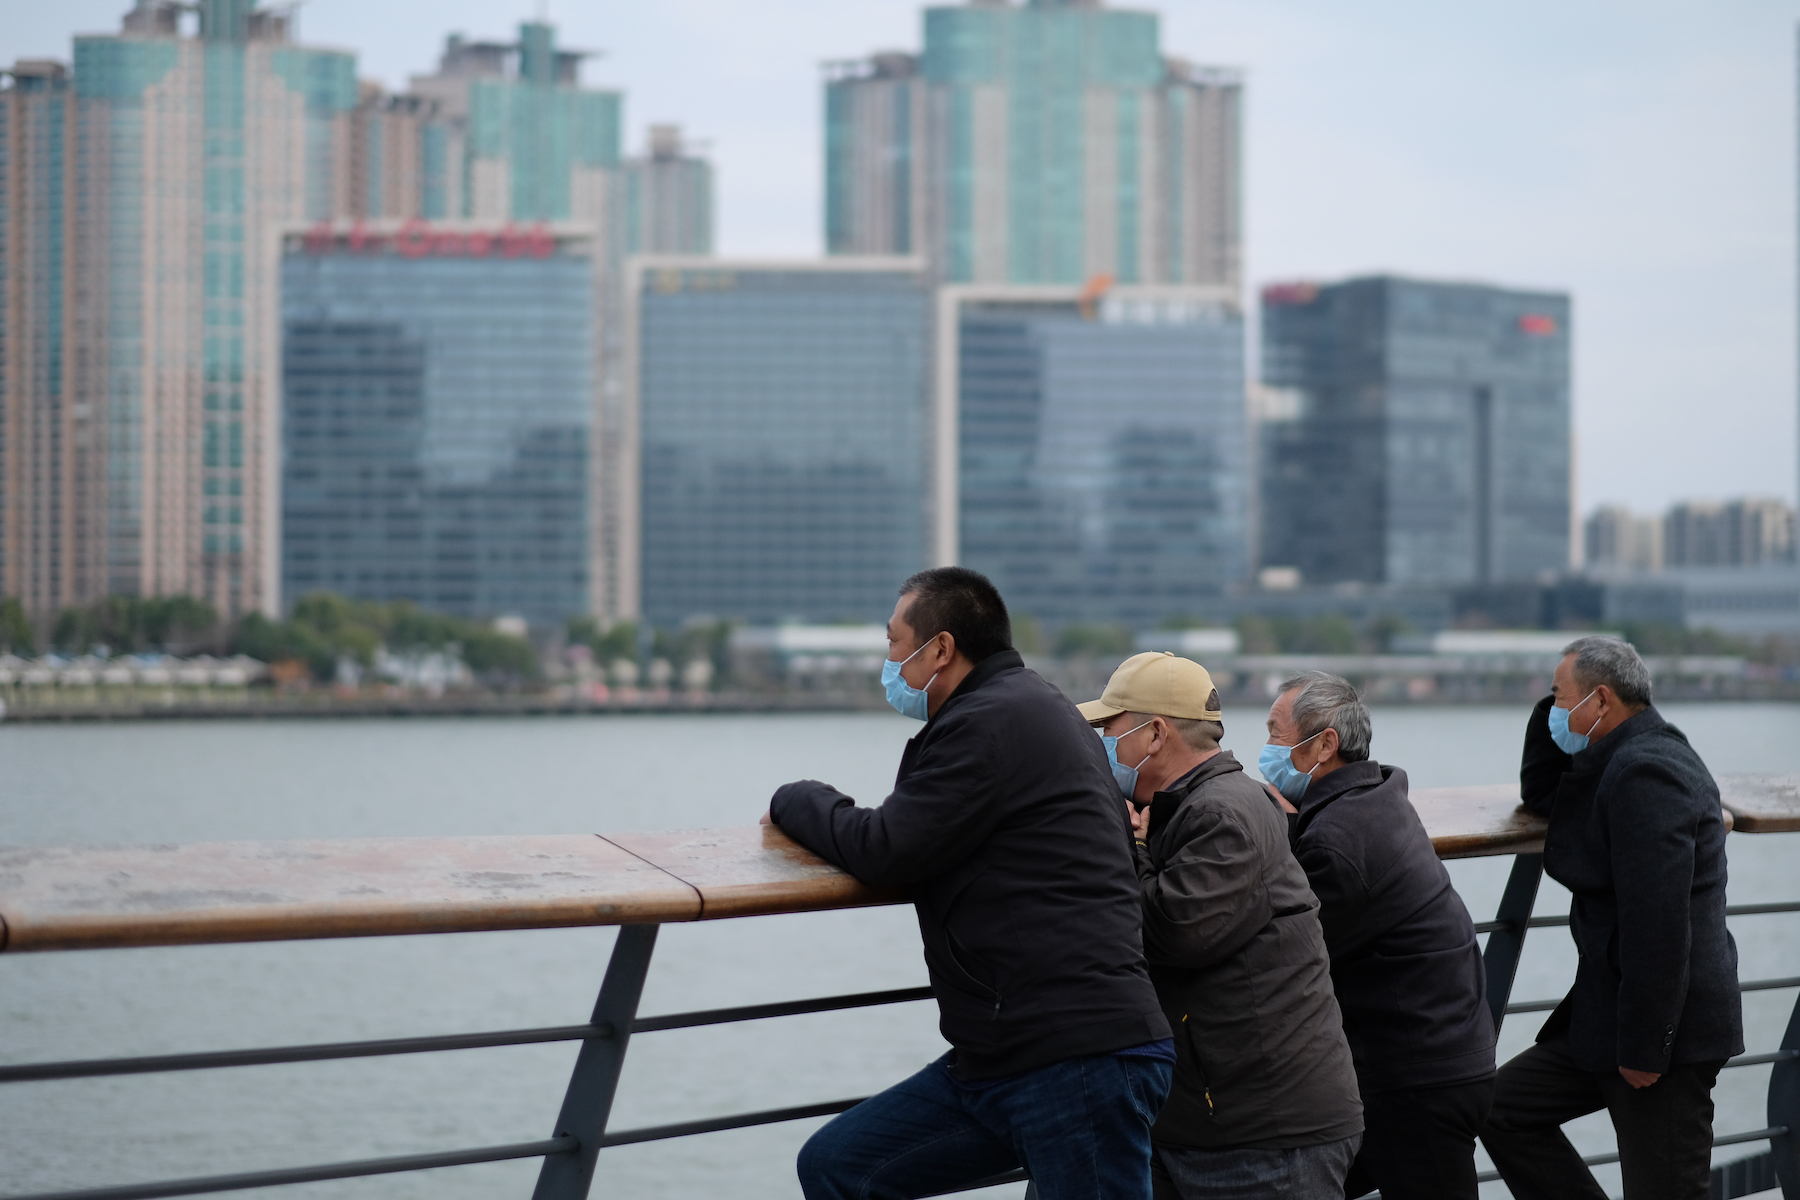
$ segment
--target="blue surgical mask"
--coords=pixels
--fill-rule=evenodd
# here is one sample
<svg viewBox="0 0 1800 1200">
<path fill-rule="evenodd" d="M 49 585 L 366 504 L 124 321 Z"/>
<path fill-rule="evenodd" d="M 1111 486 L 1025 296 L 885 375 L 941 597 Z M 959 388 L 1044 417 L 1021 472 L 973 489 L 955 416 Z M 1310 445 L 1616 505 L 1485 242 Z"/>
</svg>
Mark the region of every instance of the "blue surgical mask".
<svg viewBox="0 0 1800 1200">
<path fill-rule="evenodd" d="M 1571 731 L 1569 723 L 1572 712 L 1586 703 L 1596 692 L 1591 692 L 1569 710 L 1553 706 L 1549 712 L 1549 725 L 1552 738 L 1556 745 L 1567 754 L 1574 755 L 1589 746 L 1589 737 L 1601 718 L 1596 718 L 1585 735 Z"/>
<path fill-rule="evenodd" d="M 927 720 L 929 715 L 928 689 L 937 676 L 933 676 L 921 690 L 911 687 L 901 675 L 901 668 L 931 643 L 927 641 L 904 660 L 885 660 L 882 672 L 882 681 L 887 701 L 899 714 L 923 721 Z"/>
<path fill-rule="evenodd" d="M 1309 787 L 1312 776 L 1311 771 L 1301 772 L 1292 763 L 1292 752 L 1322 734 L 1324 729 L 1292 747 L 1265 743 L 1259 755 L 1258 767 L 1265 780 L 1273 786 L 1291 803 L 1298 804 Z"/>
<path fill-rule="evenodd" d="M 1119 736 L 1106 736 L 1099 728 L 1095 731 L 1101 734 L 1113 776 L 1123 795 L 1128 800 L 1134 797 L 1138 776 L 1138 769 L 1148 760 L 1149 754 L 1134 767 L 1127 767 L 1120 763 L 1117 757 L 1117 744 L 1123 738 L 1147 726 L 1153 722 L 1146 722 Z"/>
</svg>

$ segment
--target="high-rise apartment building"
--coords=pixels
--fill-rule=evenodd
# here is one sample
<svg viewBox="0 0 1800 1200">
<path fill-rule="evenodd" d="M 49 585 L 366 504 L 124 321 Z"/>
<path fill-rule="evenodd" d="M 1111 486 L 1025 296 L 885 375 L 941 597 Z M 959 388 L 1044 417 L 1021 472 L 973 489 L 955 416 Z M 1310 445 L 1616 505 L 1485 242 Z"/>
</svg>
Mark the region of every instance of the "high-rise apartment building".
<svg viewBox="0 0 1800 1200">
<path fill-rule="evenodd" d="M 1664 564 L 1663 537 L 1663 522 L 1657 518 L 1640 516 L 1621 506 L 1605 506 L 1594 511 L 1584 524 L 1584 560 L 1588 567 L 1651 571 L 1660 570 Z"/>
<path fill-rule="evenodd" d="M 607 219 L 618 203 L 622 97 L 618 92 L 583 88 L 578 75 L 584 52 L 557 48 L 553 26 L 540 22 L 522 23 L 516 43 L 470 42 L 456 34 L 448 39 L 436 74 L 412 77 L 409 94 L 436 105 L 436 116 L 452 130 L 447 156 L 457 166 L 459 194 L 444 215 L 486 219 L 583 221 L 610 228 L 618 223 Z"/>
<path fill-rule="evenodd" d="M 71 249 L 64 263 L 72 355 L 69 399 L 95 449 L 98 484 L 82 501 L 84 527 L 78 524 L 68 553 L 101 566 L 71 600 L 109 593 L 199 595 L 229 614 L 276 604 L 278 374 L 275 227 L 328 214 L 342 202 L 347 182 L 347 117 L 357 102 L 352 56 L 292 44 L 284 13 L 255 9 L 250 0 L 207 0 L 198 6 L 198 35 L 185 37 L 179 22 L 186 7 L 162 0 L 140 0 L 116 35 L 77 37 L 74 44 L 75 126 L 67 159 Z"/>
<path fill-rule="evenodd" d="M 1069 285 L 1106 275 L 1122 283 L 1239 284 L 1241 248 L 1240 184 L 1241 84 L 1237 74 L 1162 56 L 1155 13 L 1105 8 L 1098 0 L 972 0 L 925 10 L 923 53 L 881 53 L 866 60 L 829 64 L 825 84 L 826 243 L 831 254 L 922 254 L 948 282 Z"/>
<path fill-rule="evenodd" d="M 1175 616 L 1200 614 L 1247 573 L 1249 466 L 1241 312 L 1231 288 L 1121 287 L 1100 294 L 1073 288 L 972 286 L 943 288 L 938 318 L 940 412 L 954 413 L 959 451 L 952 498 L 957 561 L 988 574 L 1014 611 L 1057 626 L 1073 622 L 1124 623 L 1144 630 Z"/>
<path fill-rule="evenodd" d="M 595 557 L 593 432 L 596 416 L 596 236 L 587 225 L 520 226 L 495 221 L 413 221 L 338 221 L 285 235 L 282 261 L 283 371 L 282 588 L 289 601 L 317 589 L 373 600 L 410 599 L 432 610 L 480 618 L 514 614 L 551 629 L 594 610 Z"/>
<path fill-rule="evenodd" d="M 1747 498 L 1721 502 L 1683 502 L 1672 507 L 1663 520 L 1664 562 L 1669 567 L 1748 566 L 1791 561 L 1795 558 L 1795 510 L 1784 502 L 1773 498 Z"/>
<path fill-rule="evenodd" d="M 677 258 L 633 258 L 626 286 L 626 452 L 622 458 L 639 478 L 628 480 L 622 526 L 642 538 L 628 543 L 624 575 L 638 604 L 625 611 L 666 627 L 700 615 L 768 623 L 783 620 L 864 622 L 885 619 L 899 581 L 939 558 L 931 545 L 933 485 L 947 459 L 936 450 L 944 430 L 930 412 L 929 349 L 931 293 L 923 265 L 914 259 L 841 259 L 793 263 Z"/>
<path fill-rule="evenodd" d="M 72 318 L 70 261 L 76 205 L 67 164 L 75 142 L 77 100 L 65 65 L 50 61 L 21 61 L 0 82 L 0 596 L 18 597 L 30 611 L 48 611 L 94 592 L 104 566 L 94 520 L 94 500 L 103 467 L 90 410 L 75 402 L 74 365 L 78 348 L 69 335 Z"/>
<path fill-rule="evenodd" d="M 650 125 L 645 154 L 627 160 L 625 167 L 625 224 L 627 253 L 674 255 L 707 255 L 713 252 L 714 223 L 713 173 L 710 161 L 691 152 L 678 125 Z"/>
<path fill-rule="evenodd" d="M 1261 565 L 1298 568 L 1305 581 L 1453 585 L 1529 579 L 1570 565 L 1570 305 L 1567 295 L 1381 276 L 1328 285 L 1292 284 L 1265 287 L 1262 297 L 1263 383 L 1293 394 L 1292 416 L 1261 425 Z"/>
</svg>

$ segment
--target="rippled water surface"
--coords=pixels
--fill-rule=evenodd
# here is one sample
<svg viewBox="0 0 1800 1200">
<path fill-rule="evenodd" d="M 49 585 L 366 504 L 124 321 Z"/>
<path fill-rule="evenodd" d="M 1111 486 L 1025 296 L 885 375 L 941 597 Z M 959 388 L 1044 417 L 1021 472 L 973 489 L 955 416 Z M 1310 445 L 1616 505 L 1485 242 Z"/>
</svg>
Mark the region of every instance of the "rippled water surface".
<svg viewBox="0 0 1800 1200">
<path fill-rule="evenodd" d="M 913 723 L 894 716 L 859 714 L 34 726 L 0 725 L 0 842 L 22 844 L 615 831 L 753 823 L 775 785 L 800 777 L 824 778 L 869 803 L 881 799 Z M 0 957 L 0 1059 L 12 1062 L 570 1024 L 587 1019 L 614 936 L 609 929 L 585 929 Z M 547 1137 L 576 1047 L 556 1045 L 0 1087 L 0 1191 L 86 1186 Z M 865 1094 L 909 1073 L 941 1051 L 931 1004 L 921 1003 L 646 1035 L 633 1039 L 613 1123 L 620 1128 Z M 641 1008 L 646 1014 L 913 985 L 925 982 L 910 908 L 892 908 L 665 927 Z M 797 1197 L 791 1159 L 817 1120 L 605 1151 L 593 1195 L 639 1198 Z M 1377 709 L 1375 757 L 1406 767 L 1418 788 L 1514 779 L 1525 711 L 1493 708 Z M 1800 705 L 1670 706 L 1714 772 L 1800 771 Z M 311 1185 L 238 1195 L 455 1200 L 529 1196 L 537 1164 L 515 1162 Z M 1800 898 L 1800 845 L 1793 836 L 1731 836 L 1733 902 Z M 1800 975 L 1800 918 L 1761 916 L 1734 920 L 1746 976 Z M 1575 961 L 1564 929 L 1533 932 L 1514 998 L 1553 997 L 1565 990 Z M 1768 1067 L 1729 1071 L 1719 1091 L 1719 1130 L 1760 1128 Z M 1476 920 L 1492 916 L 1510 860 L 1471 860 L 1450 865 Z M 1795 999 L 1791 989 L 1746 997 L 1752 1049 L 1773 1048 Z M 1228 716 L 1227 745 L 1254 763 L 1261 713 Z M 1541 1017 L 1515 1016 L 1502 1033 L 1503 1057 L 1525 1047 Z M 1605 1146 L 1605 1116 L 1570 1127 L 1584 1148 Z M 1538 911 L 1565 912 L 1566 895 L 1546 880 Z"/>
</svg>

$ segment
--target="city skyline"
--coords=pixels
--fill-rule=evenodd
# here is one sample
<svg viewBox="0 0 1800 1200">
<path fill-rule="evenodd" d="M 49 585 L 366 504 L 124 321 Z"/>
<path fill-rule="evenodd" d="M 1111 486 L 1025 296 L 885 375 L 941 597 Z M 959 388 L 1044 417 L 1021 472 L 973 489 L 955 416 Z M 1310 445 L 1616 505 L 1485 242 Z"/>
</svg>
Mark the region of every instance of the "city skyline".
<svg viewBox="0 0 1800 1200">
<path fill-rule="evenodd" d="M 1794 497 L 1794 7 L 1750 0 L 1724 15 L 1666 4 L 1599 3 L 1572 10 L 1534 1 L 1483 14 L 1459 14 L 1412 2 L 1341 12 L 1321 1 L 1173 0 L 1156 4 L 1168 52 L 1246 70 L 1246 275 L 1251 286 L 1295 277 L 1329 280 L 1377 272 L 1570 291 L 1581 333 L 1574 352 L 1579 511 L 1620 502 L 1651 512 L 1679 500 L 1751 493 Z M 583 67 L 586 85 L 626 91 L 626 149 L 638 154 L 648 123 L 679 122 L 710 150 L 719 174 L 719 252 L 736 256 L 807 256 L 823 250 L 821 62 L 920 44 L 920 6 L 907 0 L 777 0 L 750 10 L 712 0 L 647 7 L 549 5 L 562 43 L 606 53 Z M 434 66 L 446 32 L 505 39 L 537 6 L 472 0 L 392 0 L 376 9 L 342 0 L 313 0 L 300 14 L 302 41 L 357 50 L 361 73 L 396 88 Z M 70 0 L 11 13 L 0 34 L 0 57 L 69 56 L 70 34 L 115 28 L 124 0 Z"/>
</svg>

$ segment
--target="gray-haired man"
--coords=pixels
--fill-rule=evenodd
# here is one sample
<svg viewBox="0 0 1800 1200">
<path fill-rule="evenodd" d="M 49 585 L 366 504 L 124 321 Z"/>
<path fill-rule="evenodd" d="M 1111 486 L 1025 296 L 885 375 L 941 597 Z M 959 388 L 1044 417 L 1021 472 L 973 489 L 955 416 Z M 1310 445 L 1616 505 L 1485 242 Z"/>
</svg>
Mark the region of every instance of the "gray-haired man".
<svg viewBox="0 0 1800 1200">
<path fill-rule="evenodd" d="M 1575 984 L 1537 1034 L 1537 1043 L 1502 1067 L 1483 1142 L 1516 1200 L 1601 1200 L 1604 1195 L 1559 1126 L 1605 1107 L 1615 1126 L 1626 1198 L 1702 1198 L 1709 1194 L 1713 1086 L 1722 1063 L 1744 1049 L 1735 944 L 1727 929 L 1725 832 L 1716 784 L 1684 736 L 1652 707 L 1650 673 L 1629 644 L 1596 635 L 1570 643 L 1554 675 L 1553 694 L 1538 703 L 1528 723 L 1521 777 L 1524 806 L 1549 817 L 1544 871 L 1572 892 L 1570 928 L 1580 954 Z"/>
<path fill-rule="evenodd" d="M 1351 1198 L 1378 1188 L 1387 1200 L 1474 1200 L 1478 1193 L 1473 1151 L 1493 1094 L 1495 1033 L 1485 997 L 1485 975 L 1473 925 L 1410 801 L 1405 771 L 1370 760 L 1371 717 L 1353 687 L 1340 677 L 1315 670 L 1286 680 L 1268 716 L 1268 740 L 1258 765 L 1290 810 L 1290 842 L 1318 900 L 1333 982 L 1364 1105 L 1365 1137 L 1344 1189 Z"/>
</svg>

